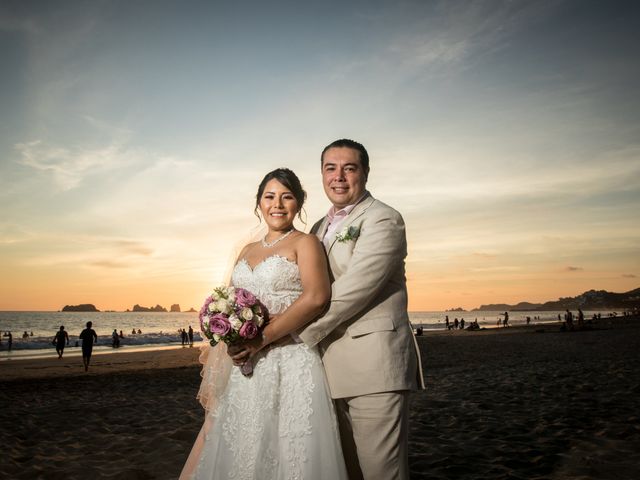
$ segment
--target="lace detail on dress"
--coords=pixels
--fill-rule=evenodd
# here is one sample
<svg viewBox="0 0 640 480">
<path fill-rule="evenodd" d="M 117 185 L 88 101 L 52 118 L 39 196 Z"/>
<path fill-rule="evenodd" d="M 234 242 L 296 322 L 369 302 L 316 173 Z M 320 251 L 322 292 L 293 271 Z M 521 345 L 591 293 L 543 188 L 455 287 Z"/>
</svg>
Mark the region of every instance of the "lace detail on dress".
<svg viewBox="0 0 640 480">
<path fill-rule="evenodd" d="M 270 313 L 275 314 L 281 313 L 297 299 L 302 292 L 302 286 L 298 266 L 285 257 L 277 255 L 273 255 L 266 258 L 252 269 L 248 262 L 244 259 L 239 260 L 232 274 L 232 285 L 244 288 L 252 292 L 267 308 Z"/>
<path fill-rule="evenodd" d="M 208 412 L 216 424 L 206 435 L 203 453 L 195 473 L 195 478 L 217 479 L 224 478 L 236 480 L 267 479 L 288 480 L 318 478 L 347 479 L 340 449 L 335 416 L 327 390 L 322 364 L 316 349 L 301 343 L 261 351 L 254 359 L 254 371 L 251 377 L 244 377 L 238 368 L 233 368 L 224 394 L 215 411 Z M 232 274 L 232 285 L 250 290 L 261 300 L 272 314 L 281 313 L 301 295 L 302 287 L 298 266 L 284 257 L 275 255 L 267 258 L 253 268 L 244 260 L 239 261 Z"/>
</svg>

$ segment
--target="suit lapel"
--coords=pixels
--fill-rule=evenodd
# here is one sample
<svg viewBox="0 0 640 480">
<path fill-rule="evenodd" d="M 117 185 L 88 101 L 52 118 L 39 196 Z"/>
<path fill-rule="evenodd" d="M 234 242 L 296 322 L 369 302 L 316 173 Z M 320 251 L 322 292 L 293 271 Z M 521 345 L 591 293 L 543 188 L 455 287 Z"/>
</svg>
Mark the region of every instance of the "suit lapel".
<svg viewBox="0 0 640 480">
<path fill-rule="evenodd" d="M 316 223 L 312 229 L 311 232 L 317 236 L 321 242 L 325 234 L 328 227 L 328 223 L 326 215 L 324 218 Z"/>
<path fill-rule="evenodd" d="M 369 193 L 366 198 L 365 198 L 359 203 L 355 207 L 346 218 L 340 227 L 340 231 L 341 231 L 348 227 L 363 214 L 364 214 L 369 207 L 375 200 Z M 327 251 L 328 255 L 335 244 L 337 240 L 337 231 Z M 326 230 L 328 226 L 325 218 L 325 221 L 323 227 L 323 235 Z"/>
</svg>

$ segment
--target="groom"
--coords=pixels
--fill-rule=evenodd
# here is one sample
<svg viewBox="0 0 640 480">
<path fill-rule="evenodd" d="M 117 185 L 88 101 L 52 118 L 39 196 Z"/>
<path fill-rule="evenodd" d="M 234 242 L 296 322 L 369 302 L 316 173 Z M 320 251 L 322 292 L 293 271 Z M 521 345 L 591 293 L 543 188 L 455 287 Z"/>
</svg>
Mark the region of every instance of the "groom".
<svg viewBox="0 0 640 480">
<path fill-rule="evenodd" d="M 373 197 L 365 188 L 369 172 L 369 156 L 363 145 L 352 140 L 342 139 L 333 142 L 324 149 L 321 156 L 322 179 L 325 193 L 333 205 L 326 216 L 314 225 L 311 232 L 316 234 L 325 246 L 332 276 L 332 293 L 330 305 L 322 317 L 308 325 L 299 336 L 309 347 L 319 344 L 331 393 L 336 405 L 344 454 L 351 479 L 408 479 L 408 412 L 409 391 L 424 387 L 419 355 L 407 313 L 407 296 L 404 261 L 407 251 L 405 228 L 401 214 Z"/>
</svg>

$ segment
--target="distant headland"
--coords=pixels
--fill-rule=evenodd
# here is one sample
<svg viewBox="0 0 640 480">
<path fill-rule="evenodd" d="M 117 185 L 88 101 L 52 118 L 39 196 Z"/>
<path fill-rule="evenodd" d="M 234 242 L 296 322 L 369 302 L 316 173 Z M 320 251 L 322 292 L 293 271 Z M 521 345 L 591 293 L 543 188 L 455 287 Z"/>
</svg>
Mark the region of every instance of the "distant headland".
<svg viewBox="0 0 640 480">
<path fill-rule="evenodd" d="M 590 290 L 578 296 L 562 298 L 556 301 L 549 301 L 542 304 L 523 302 L 514 305 L 504 304 L 495 304 L 483 305 L 472 311 L 551 311 L 574 310 L 579 308 L 585 310 L 630 310 L 640 308 L 640 287 L 629 292 L 621 293 L 608 292 L 604 290 Z"/>
<path fill-rule="evenodd" d="M 66 312 L 97 312 L 101 311 L 99 310 L 92 304 L 81 304 L 79 305 L 65 305 L 62 309 L 61 311 Z"/>
</svg>

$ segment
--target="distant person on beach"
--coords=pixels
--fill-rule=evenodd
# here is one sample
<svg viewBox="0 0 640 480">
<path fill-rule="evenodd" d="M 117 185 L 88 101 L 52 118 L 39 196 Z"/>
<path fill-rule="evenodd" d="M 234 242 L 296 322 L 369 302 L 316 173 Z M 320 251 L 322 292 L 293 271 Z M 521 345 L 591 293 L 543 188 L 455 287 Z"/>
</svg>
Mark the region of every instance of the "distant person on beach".
<svg viewBox="0 0 640 480">
<path fill-rule="evenodd" d="M 181 339 L 182 347 L 183 345 L 184 347 L 188 340 L 188 336 L 186 330 L 184 328 L 180 330 L 181 332 Z"/>
<path fill-rule="evenodd" d="M 142 332 L 139 328 L 137 331 L 137 334 L 142 334 Z"/>
<path fill-rule="evenodd" d="M 448 331 L 450 328 L 450 324 L 448 314 L 445 318 L 445 327 Z"/>
<path fill-rule="evenodd" d="M 11 351 L 12 349 L 12 341 L 13 337 L 11 331 L 6 331 L 3 336 L 8 337 L 7 343 L 8 347 L 8 351 Z"/>
<path fill-rule="evenodd" d="M 120 345 L 120 341 L 118 333 L 116 329 L 114 329 L 114 331 L 112 333 L 112 348 L 118 348 Z"/>
<path fill-rule="evenodd" d="M 584 327 L 584 314 L 583 312 L 579 307 L 578 312 L 578 316 L 577 321 L 578 325 L 578 329 L 583 329 Z"/>
<path fill-rule="evenodd" d="M 194 338 L 194 332 L 191 326 L 191 324 L 188 329 L 188 337 L 190 346 L 193 346 Z"/>
<path fill-rule="evenodd" d="M 136 332 L 135 328 L 133 328 L 131 334 L 134 335 L 136 334 Z"/>
<path fill-rule="evenodd" d="M 123 339 L 125 338 L 122 330 L 120 330 L 119 335 L 120 338 Z"/>
<path fill-rule="evenodd" d="M 98 338 L 96 332 L 92 328 L 92 322 L 88 321 L 85 328 L 78 337 L 82 340 L 82 353 L 83 361 L 85 372 L 88 371 L 94 341 L 97 343 Z"/>
<path fill-rule="evenodd" d="M 459 325 L 459 320 L 456 318 L 454 318 L 454 329 L 458 329 Z"/>
<path fill-rule="evenodd" d="M 65 326 L 60 326 L 59 331 L 55 335 L 53 340 L 56 347 L 56 351 L 58 354 L 58 358 L 60 359 L 62 358 L 65 346 L 69 344 L 69 338 L 68 334 L 65 330 Z"/>
<path fill-rule="evenodd" d="M 569 330 L 573 330 L 574 329 L 573 320 L 573 313 L 569 310 L 567 308 L 565 315 L 566 328 Z"/>
<path fill-rule="evenodd" d="M 509 318 L 509 314 L 506 310 L 504 314 L 503 325 L 504 327 L 508 327 Z"/>
<path fill-rule="evenodd" d="M 464 330 L 465 326 L 465 322 L 464 318 L 461 318 L 460 323 L 460 327 L 458 327 L 462 330 Z"/>
<path fill-rule="evenodd" d="M 23 339 L 25 339 L 29 338 L 29 335 L 27 331 L 24 331 L 23 335 L 22 336 Z"/>
</svg>

